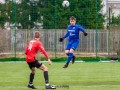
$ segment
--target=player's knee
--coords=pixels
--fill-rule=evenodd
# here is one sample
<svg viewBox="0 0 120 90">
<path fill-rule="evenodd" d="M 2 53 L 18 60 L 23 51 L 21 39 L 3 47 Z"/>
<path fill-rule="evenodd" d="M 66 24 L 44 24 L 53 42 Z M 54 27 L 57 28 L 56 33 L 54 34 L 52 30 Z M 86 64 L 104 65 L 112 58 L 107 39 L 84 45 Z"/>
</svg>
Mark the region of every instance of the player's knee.
<svg viewBox="0 0 120 90">
<path fill-rule="evenodd" d="M 31 69 L 31 73 L 34 74 L 35 74 L 35 69 Z"/>
<path fill-rule="evenodd" d="M 33 74 L 35 74 L 35 71 L 30 72 Z"/>
<path fill-rule="evenodd" d="M 65 51 L 66 55 L 69 54 L 69 51 Z"/>
<path fill-rule="evenodd" d="M 69 53 L 74 53 L 74 49 L 70 49 Z"/>
<path fill-rule="evenodd" d="M 48 67 L 44 66 L 43 71 L 48 71 Z"/>
<path fill-rule="evenodd" d="M 72 54 L 74 53 L 71 49 L 69 53 L 73 53 Z"/>
<path fill-rule="evenodd" d="M 66 54 L 68 57 L 69 53 L 68 52 L 64 54 Z"/>
<path fill-rule="evenodd" d="M 73 55 L 73 52 L 69 52 L 72 53 Z"/>
</svg>

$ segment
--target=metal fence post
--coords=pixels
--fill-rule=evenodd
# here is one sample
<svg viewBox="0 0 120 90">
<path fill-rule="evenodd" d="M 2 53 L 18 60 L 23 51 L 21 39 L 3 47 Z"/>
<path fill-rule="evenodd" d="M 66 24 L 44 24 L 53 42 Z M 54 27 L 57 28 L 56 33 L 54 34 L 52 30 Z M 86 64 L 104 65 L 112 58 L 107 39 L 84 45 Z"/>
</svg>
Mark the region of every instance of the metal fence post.
<svg viewBox="0 0 120 90">
<path fill-rule="evenodd" d="M 13 14 L 14 18 L 13 21 L 15 25 L 14 26 L 14 56 L 16 59 L 16 10 L 17 6 L 16 8 L 16 2 L 13 0 L 12 0 L 13 4 L 13 12 L 14 16 Z"/>
<path fill-rule="evenodd" d="M 98 56 L 98 1 L 96 0 L 96 59 Z"/>
<path fill-rule="evenodd" d="M 57 0 L 55 0 L 55 10 L 54 15 L 55 19 L 54 17 L 54 22 L 55 26 L 53 27 L 55 28 L 54 35 L 55 33 L 54 40 L 54 47 L 55 57 L 56 59 L 57 49 L 57 34 L 56 36 L 57 32 Z"/>
</svg>

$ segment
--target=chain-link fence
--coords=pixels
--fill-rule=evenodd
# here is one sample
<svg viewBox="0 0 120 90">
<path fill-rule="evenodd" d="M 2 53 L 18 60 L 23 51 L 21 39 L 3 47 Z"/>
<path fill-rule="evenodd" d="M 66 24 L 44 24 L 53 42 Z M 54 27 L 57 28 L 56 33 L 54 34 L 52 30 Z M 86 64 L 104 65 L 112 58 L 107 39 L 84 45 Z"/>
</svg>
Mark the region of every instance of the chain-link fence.
<svg viewBox="0 0 120 90">
<path fill-rule="evenodd" d="M 23 55 L 24 53 L 25 48 L 27 41 L 28 41 L 34 38 L 33 37 L 34 31 L 24 30 L 17 30 L 16 33 L 16 46 L 14 46 L 14 31 L 1 30 L 0 37 L 1 37 L 0 42 L 1 42 L 0 47 L 0 55 L 4 55 L 9 54 L 7 55 L 15 54 L 15 51 L 13 50 L 16 50 L 16 54 L 20 54 Z M 98 33 L 98 56 L 108 56 L 109 54 L 112 55 L 116 55 L 119 49 L 120 33 L 120 31 L 118 30 L 113 30 L 109 32 L 108 30 L 99 30 Z M 96 54 L 96 32 L 93 30 L 87 30 L 88 34 L 88 35 L 86 38 L 81 32 L 80 35 L 81 41 L 79 46 L 77 50 L 76 49 L 76 54 L 81 56 L 95 56 Z M 41 36 L 42 36 L 41 41 L 43 44 L 45 48 L 48 52 L 49 53 L 54 57 L 55 55 L 55 45 L 54 39 L 55 37 L 54 30 L 40 30 Z M 56 35 L 57 36 L 56 47 L 57 57 L 64 53 L 65 47 L 66 47 L 67 39 L 63 42 L 61 43 L 58 41 L 59 37 L 60 37 L 66 33 L 66 30 L 58 29 Z"/>
<path fill-rule="evenodd" d="M 40 30 L 42 37 L 41 41 L 42 41 L 47 51 L 50 52 L 51 56 L 58 57 L 63 53 L 64 53 L 66 42 L 67 44 L 67 39 L 62 43 L 58 42 L 58 38 L 64 35 L 67 31 L 67 26 L 69 23 L 69 18 L 74 15 L 77 19 L 77 23 L 81 25 L 87 30 L 88 36 L 84 37 L 82 33 L 80 34 L 81 42 L 76 52 L 78 55 L 83 56 L 93 56 L 97 57 L 102 56 L 110 56 L 108 55 L 119 53 L 119 38 L 120 40 L 119 33 L 119 29 L 118 27 L 115 31 L 112 26 L 112 28 L 108 27 L 107 29 L 104 24 L 108 21 L 108 26 L 110 26 L 111 19 L 111 15 L 110 17 L 106 17 L 102 12 L 103 6 L 102 0 L 69 0 L 71 6 L 67 7 L 63 7 L 62 4 L 63 0 L 6 0 L 6 2 L 2 4 L 0 4 L 0 29 L 1 27 L 0 34 L 0 56 L 2 56 L 6 55 L 9 57 L 18 55 L 22 55 L 23 56 L 26 43 L 31 39 L 33 38 L 33 32 L 36 30 Z M 118 26 L 120 25 L 119 23 Z"/>
</svg>

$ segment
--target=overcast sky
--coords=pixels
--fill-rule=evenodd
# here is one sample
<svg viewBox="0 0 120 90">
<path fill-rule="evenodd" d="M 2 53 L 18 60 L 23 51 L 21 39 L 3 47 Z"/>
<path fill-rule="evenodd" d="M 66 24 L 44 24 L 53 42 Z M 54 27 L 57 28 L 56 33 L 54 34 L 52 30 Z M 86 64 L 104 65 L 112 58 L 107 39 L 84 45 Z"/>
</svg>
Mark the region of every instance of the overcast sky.
<svg viewBox="0 0 120 90">
<path fill-rule="evenodd" d="M 0 0 L 0 4 L 1 2 L 4 3 L 4 0 Z"/>
</svg>

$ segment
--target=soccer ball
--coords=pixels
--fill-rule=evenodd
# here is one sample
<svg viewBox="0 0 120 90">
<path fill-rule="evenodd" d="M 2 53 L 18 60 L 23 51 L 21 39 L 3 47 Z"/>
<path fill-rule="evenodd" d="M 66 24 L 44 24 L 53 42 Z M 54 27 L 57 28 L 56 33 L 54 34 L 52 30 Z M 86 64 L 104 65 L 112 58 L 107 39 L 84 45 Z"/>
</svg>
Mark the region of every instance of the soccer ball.
<svg viewBox="0 0 120 90">
<path fill-rule="evenodd" d="M 69 3 L 70 4 L 68 0 L 64 0 L 62 3 L 62 6 L 65 7 L 69 7 Z"/>
</svg>

